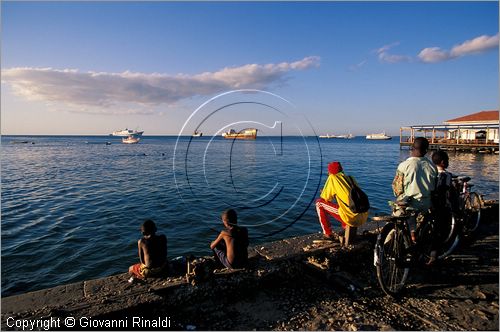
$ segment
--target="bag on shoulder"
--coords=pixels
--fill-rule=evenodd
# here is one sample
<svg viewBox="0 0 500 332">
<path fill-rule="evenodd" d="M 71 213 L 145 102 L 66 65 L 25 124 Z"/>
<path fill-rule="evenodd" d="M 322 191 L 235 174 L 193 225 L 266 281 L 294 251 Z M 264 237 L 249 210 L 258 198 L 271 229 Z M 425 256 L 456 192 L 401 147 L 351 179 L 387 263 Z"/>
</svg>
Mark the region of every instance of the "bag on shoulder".
<svg viewBox="0 0 500 332">
<path fill-rule="evenodd" d="M 365 192 L 356 184 L 351 176 L 347 177 L 350 181 L 351 188 L 349 194 L 349 208 L 352 212 L 356 213 L 360 213 L 367 212 L 370 207 L 369 199 Z"/>
</svg>

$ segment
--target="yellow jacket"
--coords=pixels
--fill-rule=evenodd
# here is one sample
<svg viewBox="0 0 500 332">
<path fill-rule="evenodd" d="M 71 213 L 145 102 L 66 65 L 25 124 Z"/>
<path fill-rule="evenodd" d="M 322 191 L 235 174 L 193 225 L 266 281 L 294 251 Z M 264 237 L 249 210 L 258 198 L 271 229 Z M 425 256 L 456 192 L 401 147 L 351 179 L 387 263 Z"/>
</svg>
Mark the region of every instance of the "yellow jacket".
<svg viewBox="0 0 500 332">
<path fill-rule="evenodd" d="M 329 174 L 322 191 L 320 197 L 327 201 L 331 201 L 335 198 L 339 206 L 338 211 L 339 211 L 339 215 L 346 224 L 352 227 L 358 227 L 365 223 L 368 217 L 368 212 L 359 213 L 355 213 L 350 210 L 348 206 L 349 202 L 349 194 L 351 186 L 348 181 L 347 176 L 342 172 L 335 174 Z M 357 184 L 354 178 L 353 181 Z"/>
</svg>

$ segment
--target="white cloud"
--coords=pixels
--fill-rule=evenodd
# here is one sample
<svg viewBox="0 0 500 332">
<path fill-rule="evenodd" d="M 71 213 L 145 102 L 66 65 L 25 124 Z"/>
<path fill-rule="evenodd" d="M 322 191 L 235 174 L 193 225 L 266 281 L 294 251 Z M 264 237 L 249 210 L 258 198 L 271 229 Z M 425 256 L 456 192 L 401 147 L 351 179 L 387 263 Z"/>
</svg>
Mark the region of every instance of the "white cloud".
<svg viewBox="0 0 500 332">
<path fill-rule="evenodd" d="M 381 48 L 375 50 L 375 53 L 379 54 L 378 55 L 378 57 L 381 62 L 394 63 L 405 62 L 409 62 L 412 60 L 410 56 L 402 55 L 390 54 L 388 51 L 395 46 L 399 45 L 399 42 L 394 42 L 394 43 L 382 46 Z"/>
<path fill-rule="evenodd" d="M 50 68 L 13 68 L 2 70 L 2 82 L 11 86 L 16 94 L 32 100 L 41 100 L 46 102 L 63 104 L 72 107 L 71 111 L 90 113 L 112 114 L 117 112 L 121 114 L 129 114 L 133 113 L 144 114 L 152 113 L 151 107 L 163 104 L 171 105 L 180 100 L 195 96 L 215 94 L 229 90 L 243 88 L 249 88 L 262 89 L 283 81 L 289 71 L 304 70 L 319 66 L 320 58 L 316 56 L 310 56 L 298 61 L 289 63 L 285 62 L 277 64 L 249 64 L 238 67 L 228 67 L 215 72 L 207 72 L 196 75 L 171 75 L 154 73 L 150 74 L 129 72 L 117 73 L 95 72 L 82 72 L 72 69 L 61 70 Z"/>
<path fill-rule="evenodd" d="M 424 62 L 428 63 L 432 63 L 444 61 L 450 59 L 450 56 L 448 52 L 444 51 L 438 47 L 430 47 L 422 50 L 418 55 L 419 59 Z"/>
<path fill-rule="evenodd" d="M 493 36 L 483 35 L 454 46 L 451 51 L 443 50 L 438 47 L 433 47 L 425 48 L 417 55 L 422 62 L 429 63 L 434 63 L 448 60 L 468 55 L 483 53 L 493 49 L 498 48 L 499 42 L 499 36 L 497 34 Z"/>
<path fill-rule="evenodd" d="M 425 63 L 435 63 L 445 61 L 463 56 L 482 53 L 498 48 L 499 42 L 499 35 L 497 34 L 493 36 L 483 35 L 454 46 L 451 51 L 445 50 L 439 47 L 428 47 L 421 50 L 417 56 L 418 60 Z M 385 45 L 373 51 L 375 52 L 381 62 L 391 63 L 410 62 L 414 60 L 414 58 L 409 56 L 390 54 L 389 51 L 395 46 L 399 45 L 399 41 L 391 44 Z"/>
<path fill-rule="evenodd" d="M 385 53 L 380 53 L 378 57 L 382 62 L 394 63 L 405 62 L 409 62 L 411 61 L 411 57 L 403 55 L 397 55 Z"/>
<path fill-rule="evenodd" d="M 450 52 L 451 56 L 456 57 L 462 56 L 470 54 L 481 53 L 485 52 L 491 49 L 498 48 L 499 42 L 499 37 L 497 33 L 496 35 L 492 36 L 484 35 L 477 37 L 471 40 L 468 40 L 459 45 L 454 46 Z"/>
<path fill-rule="evenodd" d="M 376 50 L 374 51 L 378 54 L 387 52 L 387 51 L 395 46 L 396 46 L 400 44 L 399 42 L 394 42 L 394 43 L 386 45 L 383 46 Z"/>
</svg>

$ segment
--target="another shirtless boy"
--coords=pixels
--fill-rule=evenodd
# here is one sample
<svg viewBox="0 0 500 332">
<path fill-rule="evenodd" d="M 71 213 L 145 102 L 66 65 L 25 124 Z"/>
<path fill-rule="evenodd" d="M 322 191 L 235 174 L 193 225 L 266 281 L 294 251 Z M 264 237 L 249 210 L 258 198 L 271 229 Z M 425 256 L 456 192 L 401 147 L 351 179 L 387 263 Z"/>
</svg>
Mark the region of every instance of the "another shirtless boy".
<svg viewBox="0 0 500 332">
<path fill-rule="evenodd" d="M 228 209 L 221 214 L 221 218 L 225 228 L 220 233 L 216 240 L 211 243 L 210 248 L 213 250 L 216 257 L 224 266 L 230 269 L 241 268 L 246 266 L 248 258 L 248 253 L 247 249 L 248 245 L 248 232 L 246 228 L 237 225 L 237 213 L 232 209 Z"/>
</svg>

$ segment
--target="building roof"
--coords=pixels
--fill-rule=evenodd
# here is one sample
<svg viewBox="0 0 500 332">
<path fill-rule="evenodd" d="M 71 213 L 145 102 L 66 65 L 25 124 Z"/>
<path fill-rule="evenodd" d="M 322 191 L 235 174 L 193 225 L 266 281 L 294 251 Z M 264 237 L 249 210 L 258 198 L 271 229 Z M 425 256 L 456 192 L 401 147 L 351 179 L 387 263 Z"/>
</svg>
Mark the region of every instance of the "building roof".
<svg viewBox="0 0 500 332">
<path fill-rule="evenodd" d="M 491 123 L 498 123 L 499 121 L 499 111 L 497 110 L 490 110 L 488 111 L 483 111 L 471 114 L 456 118 L 448 120 L 444 122 L 445 124 L 452 123 L 486 123 L 484 122 Z"/>
</svg>

